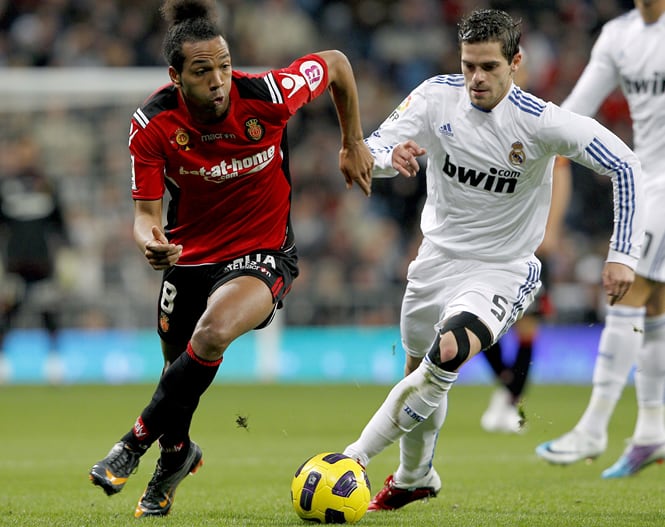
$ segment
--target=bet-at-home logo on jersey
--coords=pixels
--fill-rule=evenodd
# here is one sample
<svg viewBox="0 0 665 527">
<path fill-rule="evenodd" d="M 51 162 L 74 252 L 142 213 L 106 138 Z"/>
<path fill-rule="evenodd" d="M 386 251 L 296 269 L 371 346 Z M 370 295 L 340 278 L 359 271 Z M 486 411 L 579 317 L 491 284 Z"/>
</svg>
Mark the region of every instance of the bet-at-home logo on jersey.
<svg viewBox="0 0 665 527">
<path fill-rule="evenodd" d="M 491 167 L 486 171 L 480 171 L 462 166 L 458 166 L 452 163 L 448 154 L 446 154 L 445 162 L 443 168 L 443 172 L 448 176 L 454 179 L 456 178 L 461 183 L 488 191 L 499 193 L 514 193 L 520 172 Z"/>
<path fill-rule="evenodd" d="M 276 152 L 276 146 L 272 145 L 264 150 L 254 154 L 240 159 L 234 158 L 221 160 L 219 163 L 210 167 L 201 167 L 194 169 L 189 169 L 181 166 L 179 170 L 179 174 L 184 175 L 198 175 L 202 177 L 207 181 L 218 183 L 241 176 L 246 176 L 258 172 L 263 169 L 274 159 Z"/>
</svg>

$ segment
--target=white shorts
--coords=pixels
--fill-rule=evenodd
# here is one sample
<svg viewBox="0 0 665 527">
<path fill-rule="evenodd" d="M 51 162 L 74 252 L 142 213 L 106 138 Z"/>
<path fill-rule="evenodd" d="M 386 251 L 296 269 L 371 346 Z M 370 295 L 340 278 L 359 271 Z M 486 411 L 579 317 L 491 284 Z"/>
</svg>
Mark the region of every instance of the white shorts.
<svg viewBox="0 0 665 527">
<path fill-rule="evenodd" d="M 475 314 L 489 329 L 496 342 L 524 312 L 535 296 L 540 286 L 540 261 L 534 256 L 529 260 L 506 263 L 491 263 L 457 259 L 452 260 L 425 239 L 416 258 L 409 266 L 407 276 L 407 285 L 401 308 L 400 326 L 403 346 L 408 355 L 421 358 L 427 354 L 443 321 L 455 314 L 464 311 Z"/>
<path fill-rule="evenodd" d="M 636 273 L 643 277 L 663 283 L 665 283 L 665 214 L 663 214 L 663 204 L 665 201 L 665 187 L 650 189 L 645 193 L 646 215 L 646 219 L 645 236 L 642 249 L 642 254 L 636 268 Z"/>
</svg>

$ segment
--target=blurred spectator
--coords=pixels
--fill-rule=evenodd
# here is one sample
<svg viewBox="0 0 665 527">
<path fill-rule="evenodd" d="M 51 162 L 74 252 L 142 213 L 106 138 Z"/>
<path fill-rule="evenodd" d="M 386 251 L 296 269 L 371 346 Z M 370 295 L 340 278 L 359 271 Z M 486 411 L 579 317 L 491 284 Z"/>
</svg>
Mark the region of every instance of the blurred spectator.
<svg viewBox="0 0 665 527">
<path fill-rule="evenodd" d="M 30 137 L 21 137 L 6 146 L 0 171 L 0 235 L 5 275 L 3 283 L 12 285 L 6 288 L 1 299 L 0 328 L 0 361 L 4 363 L 3 351 L 4 337 L 24 305 L 36 311 L 49 336 L 49 359 L 47 363 L 47 376 L 51 382 L 60 382 L 62 371 L 58 358 L 58 318 L 61 301 L 55 270 L 58 248 L 69 243 L 58 193 L 52 182 L 48 180 L 42 169 L 42 163 L 35 143 Z M 7 372 L 0 371 L 0 381 Z M 0 364 L 0 370 L 5 370 L 4 364 Z"/>
<path fill-rule="evenodd" d="M 234 13 L 233 27 L 228 29 L 235 35 L 234 48 L 238 50 L 238 56 L 234 55 L 234 62 L 270 67 L 289 62 L 310 50 L 312 43 L 317 41 L 317 32 L 313 20 L 300 8 L 295 0 L 265 0 L 260 2 L 254 1 L 241 2 Z M 269 34 L 271 38 L 260 38 Z"/>
<path fill-rule="evenodd" d="M 397 89 L 405 93 L 416 87 L 422 80 L 438 73 L 439 57 L 455 46 L 456 33 L 454 29 L 445 27 L 442 23 L 439 2 L 432 0 L 403 0 L 396 3 L 390 11 L 390 17 L 388 23 L 376 29 L 372 36 L 370 46 L 370 59 L 384 66 L 383 77 L 392 79 Z"/>
</svg>

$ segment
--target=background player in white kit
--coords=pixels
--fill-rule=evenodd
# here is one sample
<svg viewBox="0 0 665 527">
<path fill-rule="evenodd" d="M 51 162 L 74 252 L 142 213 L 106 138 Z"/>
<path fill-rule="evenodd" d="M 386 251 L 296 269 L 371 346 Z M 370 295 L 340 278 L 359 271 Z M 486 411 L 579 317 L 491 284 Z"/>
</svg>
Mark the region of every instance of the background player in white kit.
<svg viewBox="0 0 665 527">
<path fill-rule="evenodd" d="M 618 461 L 601 474 L 605 479 L 631 475 L 653 462 L 665 459 L 665 424 L 663 400 L 665 393 L 665 215 L 662 208 L 665 198 L 665 56 L 662 49 L 665 39 L 665 0 L 635 0 L 636 9 L 607 23 L 593 48 L 590 61 L 574 89 L 561 106 L 572 111 L 593 115 L 609 93 L 619 84 L 628 102 L 633 123 L 634 149 L 642 164 L 645 194 L 646 232 L 642 255 L 637 267 L 635 282 L 623 299 L 608 307 L 593 376 L 593 391 L 585 412 L 571 432 L 536 447 L 537 455 L 553 463 L 566 464 L 600 455 L 606 449 L 608 423 L 633 365 L 637 364 L 635 379 L 638 407 L 638 416 L 632 440 Z"/>
<path fill-rule="evenodd" d="M 576 115 L 524 92 L 512 82 L 521 60 L 519 23 L 500 10 L 477 10 L 461 21 L 458 32 L 463 75 L 440 75 L 427 80 L 414 90 L 367 141 L 375 160 L 375 174 L 414 176 L 418 169 L 416 156 L 427 155 L 427 196 L 420 223 L 424 238 L 416 258 L 410 265 L 400 321 L 403 347 L 406 351 L 406 376 L 392 390 L 354 443 L 343 452 L 365 465 L 386 447 L 400 438 L 400 466 L 370 503 L 370 510 L 391 510 L 438 493 L 442 481 L 432 465 L 436 439 L 445 419 L 448 393 L 462 364 L 501 337 L 528 306 L 539 286 L 540 263 L 534 254 L 543 237 L 550 203 L 553 161 L 557 154 L 573 159 L 599 173 L 611 176 L 615 190 L 615 227 L 603 273 L 604 288 L 613 301 L 621 299 L 633 281 L 643 233 L 639 187 L 641 167 L 636 156 L 620 139 L 591 118 Z"/>
</svg>

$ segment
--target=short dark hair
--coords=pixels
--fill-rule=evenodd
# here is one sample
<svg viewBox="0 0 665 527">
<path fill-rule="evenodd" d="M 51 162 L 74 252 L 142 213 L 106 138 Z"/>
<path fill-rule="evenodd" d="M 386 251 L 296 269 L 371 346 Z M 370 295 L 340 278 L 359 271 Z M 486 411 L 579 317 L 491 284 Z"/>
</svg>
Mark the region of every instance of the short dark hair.
<svg viewBox="0 0 665 527">
<path fill-rule="evenodd" d="M 519 50 L 519 46 L 521 35 L 521 20 L 516 21 L 504 11 L 493 9 L 481 9 L 472 12 L 461 20 L 458 26 L 458 38 L 459 44 L 466 43 L 477 43 L 497 41 L 501 43 L 502 54 L 510 63 Z"/>
<path fill-rule="evenodd" d="M 210 0 L 166 0 L 160 10 L 163 16 L 169 25 L 163 43 L 162 51 L 167 63 L 181 74 L 184 65 L 185 57 L 182 51 L 182 47 L 185 42 L 197 42 L 211 40 L 221 35 L 215 16 L 215 4 Z"/>
</svg>

